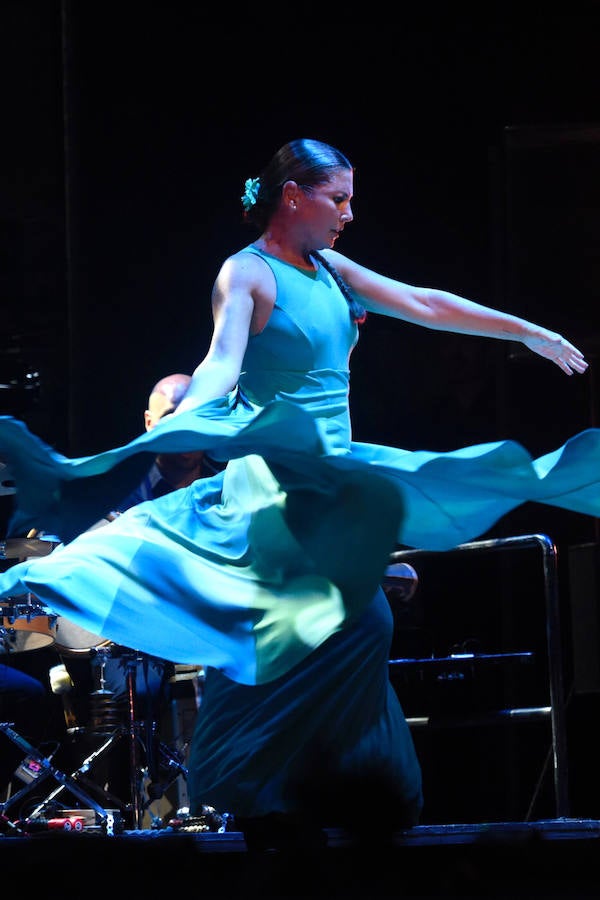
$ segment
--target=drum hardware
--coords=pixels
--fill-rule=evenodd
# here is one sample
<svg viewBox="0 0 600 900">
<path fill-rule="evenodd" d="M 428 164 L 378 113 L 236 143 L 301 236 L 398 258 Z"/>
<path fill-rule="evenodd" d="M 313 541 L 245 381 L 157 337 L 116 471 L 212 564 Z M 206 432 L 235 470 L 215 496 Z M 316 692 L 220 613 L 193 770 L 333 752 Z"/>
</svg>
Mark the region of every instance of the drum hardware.
<svg viewBox="0 0 600 900">
<path fill-rule="evenodd" d="M 47 610 L 39 604 L 32 595 L 28 594 L 25 602 L 6 601 L 0 601 L 0 611 L 2 615 L 2 621 L 0 625 L 0 653 L 12 653 L 43 648 L 53 644 L 55 640 L 55 624 L 58 616 L 48 614 Z"/>
<path fill-rule="evenodd" d="M 0 611 L 3 617 L 0 627 L 0 653 L 18 652 L 46 647 L 54 643 L 55 639 L 54 627 L 58 616 L 48 614 L 30 592 L 21 596 L 27 597 L 27 602 L 14 602 L 11 597 L 8 602 L 0 601 Z M 0 560 L 24 560 L 34 557 L 47 556 L 57 546 L 58 541 L 50 539 L 35 539 L 36 531 L 32 529 L 26 538 L 11 538 L 0 541 Z"/>
<path fill-rule="evenodd" d="M 117 800 L 104 789 L 100 789 L 104 795 L 109 797 L 112 805 L 116 803 L 126 812 L 130 812 L 134 829 L 141 829 L 143 812 L 142 777 L 140 766 L 138 743 L 139 729 L 136 717 L 136 671 L 138 662 L 141 658 L 138 652 L 107 643 L 93 651 L 100 658 L 99 679 L 100 687 L 90 695 L 91 713 L 89 733 L 103 737 L 109 734 L 99 748 L 87 757 L 73 776 L 80 781 L 90 769 L 92 764 L 118 742 L 126 737 L 128 743 L 130 803 L 123 803 Z M 128 724 L 122 722 L 121 709 L 115 701 L 113 691 L 106 690 L 104 674 L 106 659 L 118 654 L 123 657 L 124 663 L 128 705 Z M 62 785 L 41 803 L 41 809 L 45 809 L 48 803 L 54 800 L 63 789 Z"/>
<path fill-rule="evenodd" d="M 113 692 L 109 690 L 104 691 L 101 690 L 90 693 L 90 717 L 89 730 L 95 734 L 103 734 L 110 733 L 122 724 L 122 711 L 119 703 L 115 700 L 115 696 Z"/>
<path fill-rule="evenodd" d="M 140 770 L 138 746 L 138 729 L 136 715 L 136 676 L 137 664 L 140 657 L 138 653 L 131 651 L 126 657 L 126 678 L 128 705 L 128 736 L 130 792 L 133 825 L 134 829 L 141 829 L 143 816 L 142 775 Z"/>
<path fill-rule="evenodd" d="M 147 662 L 148 656 L 122 647 L 126 663 L 126 676 L 128 707 L 128 723 L 130 791 L 132 806 L 133 828 L 142 829 L 144 814 L 154 800 L 158 800 L 181 773 L 187 778 L 187 770 L 176 753 L 171 751 L 164 743 L 158 742 L 156 733 L 157 723 L 140 723 L 137 718 L 136 695 L 136 668 L 139 663 Z M 169 778 L 166 784 L 154 779 L 159 773 L 161 761 L 163 771 L 169 771 Z M 146 767 L 142 768 L 139 750 L 140 746 L 144 748 Z M 147 792 L 147 800 L 143 801 L 145 788 Z M 142 727 L 144 731 L 142 741 Z"/>
<path fill-rule="evenodd" d="M 0 653 L 18 652 L 46 647 L 55 642 L 55 626 L 58 616 L 49 614 L 30 593 L 21 596 L 27 597 L 27 602 L 14 602 L 11 597 L 8 602 L 0 601 L 0 611 L 3 617 L 0 626 Z M 58 540 L 34 538 L 38 532 L 33 530 L 24 538 L 11 538 L 0 541 L 0 560 L 20 560 L 49 555 L 58 544 Z"/>
<path fill-rule="evenodd" d="M 138 663 L 148 659 L 138 652 L 117 645 L 83 629 L 61 616 L 49 615 L 32 594 L 27 594 L 25 602 L 0 603 L 3 618 L 0 628 L 0 653 L 34 649 L 55 643 L 61 655 L 90 657 L 96 654 L 100 660 L 100 688 L 90 695 L 91 711 L 90 730 L 78 727 L 67 693 L 71 686 L 58 673 L 53 692 L 62 694 L 67 730 L 71 736 L 85 732 L 105 738 L 100 746 L 86 757 L 77 770 L 70 775 L 66 775 L 10 728 L 9 723 L 0 723 L 0 727 L 14 743 L 24 748 L 39 769 L 37 783 L 51 777 L 60 784 L 27 817 L 25 827 L 51 807 L 62 792 L 67 790 L 94 811 L 104 829 L 114 827 L 114 809 L 107 810 L 78 785 L 84 782 L 89 791 L 101 792 L 104 803 L 125 812 L 131 812 L 133 828 L 140 829 L 143 823 L 143 815 L 152 801 L 159 798 L 181 774 L 187 778 L 187 771 L 176 751 L 171 751 L 167 745 L 156 741 L 155 724 L 138 722 L 136 705 L 136 672 Z M 123 803 L 86 777 L 92 766 L 112 747 L 125 737 L 128 742 L 130 804 Z M 58 540 L 37 538 L 38 531 L 32 530 L 27 537 L 0 541 L 0 559 L 21 560 L 50 554 L 60 544 Z M 123 655 L 127 693 L 127 724 L 123 724 L 121 708 L 114 698 L 113 692 L 105 689 L 104 660 L 113 655 Z M 33 781 L 0 806 L 0 819 L 4 818 L 4 810 L 26 796 L 32 788 Z M 182 667 L 181 676 L 187 680 L 198 674 L 198 669 L 189 672 Z M 168 773 L 168 782 L 163 784 L 155 778 L 159 771 Z M 144 748 L 147 766 L 142 770 L 140 756 L 140 744 Z M 147 731 L 142 742 L 141 728 L 143 724 Z M 146 786 L 148 799 L 143 799 Z"/>
<path fill-rule="evenodd" d="M 32 790 L 39 782 L 40 778 L 51 777 L 60 784 L 60 787 L 39 804 L 24 821 L 17 820 L 12 823 L 20 832 L 28 834 L 30 825 L 35 826 L 35 821 L 58 793 L 64 789 L 68 789 L 72 795 L 85 804 L 94 811 L 104 832 L 111 837 L 114 833 L 114 814 L 105 809 L 89 794 L 84 791 L 79 785 L 77 779 L 64 773 L 53 765 L 50 758 L 46 757 L 15 731 L 8 722 L 0 722 L 0 729 L 4 734 L 27 754 L 27 761 L 39 765 L 39 774 L 5 802 L 0 805 L 0 813 L 4 819 L 7 810 Z"/>
<path fill-rule="evenodd" d="M 120 818 L 127 810 L 127 805 L 89 778 L 87 776 L 97 761 L 103 757 L 122 736 L 123 729 L 119 728 L 106 738 L 103 743 L 90 753 L 85 758 L 79 766 L 69 777 L 70 781 L 78 785 L 83 784 L 87 790 L 86 796 L 101 795 L 105 803 L 110 804 L 110 811 L 113 815 L 117 810 Z M 39 816 L 43 816 L 47 811 L 56 809 L 55 800 L 66 790 L 70 790 L 70 784 L 62 782 L 39 803 L 27 817 L 28 821 L 35 820 Z M 93 808 L 97 810 L 97 803 L 93 803 Z M 75 794 L 78 799 L 82 799 L 79 795 Z"/>
<path fill-rule="evenodd" d="M 153 801 L 159 799 L 180 774 L 187 777 L 187 769 L 182 764 L 181 759 L 164 744 L 157 741 L 156 723 L 141 723 L 137 716 L 136 673 L 138 664 L 147 662 L 148 657 L 140 652 L 121 647 L 117 650 L 124 659 L 127 694 L 127 726 L 122 730 L 128 740 L 129 762 L 129 787 L 133 828 L 138 830 L 143 828 L 144 815 Z M 160 768 L 170 774 L 167 785 L 154 779 Z M 101 674 L 101 690 L 95 694 L 104 697 L 111 692 L 103 692 L 103 680 Z M 140 749 L 144 750 L 146 767 L 142 767 Z M 110 648 L 99 650 L 101 657 L 112 652 Z M 143 800 L 146 789 L 147 800 Z"/>
<path fill-rule="evenodd" d="M 106 643 L 95 648 L 93 652 L 99 661 L 98 672 L 99 687 L 90 694 L 90 720 L 89 727 L 92 733 L 101 734 L 109 733 L 123 725 L 122 707 L 116 699 L 113 691 L 106 688 L 105 670 L 107 658 L 122 656 L 122 651 L 114 644 Z"/>
<path fill-rule="evenodd" d="M 57 799 L 74 785 L 84 787 L 87 795 L 96 794 L 101 797 L 104 808 L 118 809 L 136 831 L 143 828 L 144 815 L 155 800 L 159 799 L 179 776 L 187 777 L 187 771 L 178 754 L 157 739 L 156 723 L 139 722 L 137 714 L 136 679 L 137 666 L 148 659 L 142 653 L 112 644 L 93 651 L 99 658 L 99 688 L 90 694 L 91 711 L 89 727 L 75 730 L 78 738 L 82 731 L 89 737 L 101 738 L 101 745 L 89 754 L 71 775 L 56 779 L 60 783 L 38 805 L 27 820 L 45 815 L 50 808 L 55 813 Z M 128 764 L 128 797 L 124 802 L 88 777 L 93 766 L 110 750 L 124 740 L 127 742 Z M 127 716 L 123 715 L 122 706 L 115 701 L 113 692 L 105 688 L 104 669 L 106 659 L 114 656 L 122 657 L 125 673 L 127 700 Z M 63 687 L 68 688 L 67 679 L 63 676 L 57 679 L 60 694 Z M 22 790 L 11 798 L 11 804 L 23 796 Z M 164 773 L 165 779 L 158 777 Z"/>
<path fill-rule="evenodd" d="M 128 703 L 128 729 L 130 760 L 130 788 L 134 826 L 138 829 L 142 828 L 144 815 L 154 801 L 160 799 L 181 774 L 186 780 L 188 772 L 177 750 L 172 750 L 157 738 L 157 723 L 139 723 L 136 714 L 136 666 L 147 661 L 148 657 L 137 652 L 123 649 L 126 657 L 126 672 Z M 146 767 L 141 767 L 139 750 L 140 744 L 144 750 Z M 166 782 L 159 778 L 161 771 L 167 775 Z M 141 741 L 141 727 L 145 728 L 143 739 Z M 151 816 L 156 826 L 156 817 Z M 144 802 L 144 791 L 148 797 Z"/>
</svg>

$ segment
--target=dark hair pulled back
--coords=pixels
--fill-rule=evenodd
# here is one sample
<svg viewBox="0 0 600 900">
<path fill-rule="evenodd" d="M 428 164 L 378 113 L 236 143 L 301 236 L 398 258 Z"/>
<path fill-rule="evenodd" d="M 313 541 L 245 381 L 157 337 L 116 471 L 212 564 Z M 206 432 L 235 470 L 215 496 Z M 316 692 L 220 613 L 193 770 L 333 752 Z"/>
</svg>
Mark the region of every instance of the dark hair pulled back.
<svg viewBox="0 0 600 900">
<path fill-rule="evenodd" d="M 261 232 L 266 229 L 271 217 L 278 206 L 283 186 L 288 181 L 293 180 L 303 189 L 327 183 L 335 172 L 341 169 L 353 170 L 353 166 L 345 155 L 340 151 L 328 144 L 314 139 L 298 139 L 287 143 L 278 150 L 258 176 L 259 184 L 253 205 L 245 207 L 243 215 L 246 222 L 253 225 Z M 333 277 L 348 303 L 353 320 L 359 323 L 365 322 L 366 314 L 364 307 L 356 301 L 350 289 L 334 266 L 316 251 L 314 255 Z"/>
</svg>

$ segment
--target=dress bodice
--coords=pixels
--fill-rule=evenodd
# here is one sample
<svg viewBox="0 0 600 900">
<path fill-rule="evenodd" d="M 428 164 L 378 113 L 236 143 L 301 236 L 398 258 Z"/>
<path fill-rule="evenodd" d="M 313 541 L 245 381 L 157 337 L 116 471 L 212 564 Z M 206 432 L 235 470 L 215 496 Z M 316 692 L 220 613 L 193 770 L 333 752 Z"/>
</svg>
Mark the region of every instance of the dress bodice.
<svg viewBox="0 0 600 900">
<path fill-rule="evenodd" d="M 351 437 L 348 403 L 349 385 L 349 358 L 358 338 L 358 328 L 351 318 L 348 303 L 329 272 L 319 262 L 315 271 L 302 270 L 250 245 L 244 251 L 261 256 L 272 271 L 276 285 L 275 305 L 265 328 L 258 334 L 250 337 L 243 362 L 239 387 L 244 397 L 260 407 L 275 399 L 291 400 L 319 419 L 332 453 L 348 449 Z"/>
</svg>

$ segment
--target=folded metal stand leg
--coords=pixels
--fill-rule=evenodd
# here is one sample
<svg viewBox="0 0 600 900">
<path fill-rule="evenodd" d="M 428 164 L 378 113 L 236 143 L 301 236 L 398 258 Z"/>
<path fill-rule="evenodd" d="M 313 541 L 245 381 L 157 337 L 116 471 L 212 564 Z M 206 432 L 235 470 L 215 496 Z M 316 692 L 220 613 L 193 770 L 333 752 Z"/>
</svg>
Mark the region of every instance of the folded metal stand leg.
<svg viewBox="0 0 600 900">
<path fill-rule="evenodd" d="M 117 729 L 95 750 L 85 758 L 77 770 L 69 776 L 70 781 L 79 784 L 83 782 L 93 791 L 100 791 L 99 786 L 94 784 L 85 777 L 97 759 L 101 757 L 108 750 L 122 737 L 122 729 Z M 70 789 L 70 785 L 65 782 L 60 784 L 29 814 L 28 819 L 33 820 L 46 811 L 57 797 L 64 791 Z M 103 790 L 106 800 L 110 802 L 112 806 L 121 806 L 119 801 Z M 78 798 L 87 800 L 87 796 Z"/>
<path fill-rule="evenodd" d="M 58 782 L 82 802 L 94 810 L 107 834 L 113 835 L 114 831 L 114 823 L 113 816 L 92 797 L 80 787 L 75 778 L 64 773 L 57 768 L 42 754 L 14 730 L 8 722 L 0 723 L 0 730 L 29 756 L 39 764 L 44 774 L 48 775 Z M 35 819 L 46 805 L 46 800 L 22 824 L 22 830 L 27 831 L 27 825 Z M 22 791 L 13 796 L 9 802 L 3 805 L 3 811 L 15 802 L 18 797 L 22 797 L 28 791 Z"/>
</svg>

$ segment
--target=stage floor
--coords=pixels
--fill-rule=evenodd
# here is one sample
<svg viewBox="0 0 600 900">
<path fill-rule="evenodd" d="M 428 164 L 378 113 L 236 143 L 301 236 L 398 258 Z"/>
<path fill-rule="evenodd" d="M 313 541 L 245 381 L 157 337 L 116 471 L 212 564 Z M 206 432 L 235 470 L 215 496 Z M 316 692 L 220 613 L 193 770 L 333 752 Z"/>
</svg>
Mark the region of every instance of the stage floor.
<svg viewBox="0 0 600 900">
<path fill-rule="evenodd" d="M 513 822 L 420 826 L 381 839 L 376 829 L 363 840 L 333 829 L 327 832 L 327 846 L 318 850 L 250 852 L 240 832 L 198 833 L 168 829 L 127 831 L 114 835 L 84 829 L 80 832 L 42 832 L 28 835 L 4 834 L 0 837 L 0 863 L 14 890 L 27 885 L 43 891 L 44 898 L 63 897 L 70 894 L 84 900 L 126 896 L 225 898 L 329 898 L 360 898 L 366 900 L 467 897 L 502 899 L 533 898 L 576 900 L 597 900 L 600 895 L 600 821 L 587 819 L 555 819 L 525 823 Z"/>
</svg>

